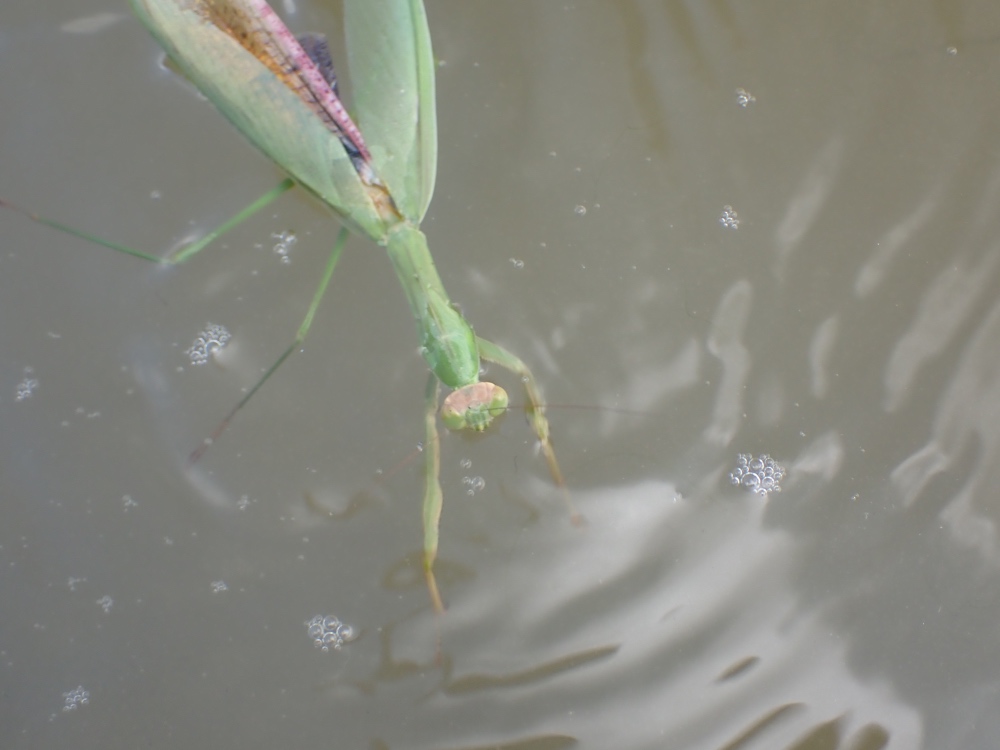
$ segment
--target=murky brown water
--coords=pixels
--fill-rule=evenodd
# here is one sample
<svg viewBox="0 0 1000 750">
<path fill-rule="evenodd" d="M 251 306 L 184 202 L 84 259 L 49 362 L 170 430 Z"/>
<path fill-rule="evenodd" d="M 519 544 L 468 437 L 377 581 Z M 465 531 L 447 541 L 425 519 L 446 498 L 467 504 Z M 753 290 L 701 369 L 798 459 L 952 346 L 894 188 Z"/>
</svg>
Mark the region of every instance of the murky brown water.
<svg viewBox="0 0 1000 750">
<path fill-rule="evenodd" d="M 926 3 L 428 2 L 437 57 L 441 153 L 438 187 L 425 227 L 445 284 L 481 334 L 506 344 L 532 364 L 550 400 L 559 458 L 588 527 L 573 528 L 517 414 L 482 439 L 446 438 L 440 577 L 450 610 L 440 623 L 444 663 L 435 665 L 435 622 L 418 571 L 422 477 L 415 462 L 373 485 L 419 442 L 425 373 L 404 298 L 382 252 L 353 239 L 309 340 L 192 471 L 183 459 L 289 341 L 307 305 L 338 224 L 302 193 L 293 193 L 186 266 L 165 272 L 6 214 L 0 215 L 0 391 L 3 522 L 0 526 L 0 745 L 6 748 L 210 747 L 465 748 L 993 748 L 1000 733 L 1000 552 L 996 490 L 1000 452 L 999 163 L 1000 4 L 938 1 Z M 275 184 L 281 176 L 172 73 L 123 3 L 8 1 L 0 13 L 0 196 L 121 242 L 156 251 L 215 224 Z M 762 497 L 728 483 L 739 453 L 770 454 L 786 469 L 781 492 Z M 336 615 L 362 634 L 337 653 L 314 649 L 304 624 L 315 615 Z M 216 362 L 192 368 L 184 352 L 207 322 L 225 325 L 235 338 Z M 296 27 L 335 30 L 336 7 L 299 0 Z M 289 265 L 272 252 L 274 233 L 296 231 Z M 87 690 L 88 703 L 64 711 L 72 690 Z M 315 508 L 355 511 L 333 520 Z"/>
</svg>

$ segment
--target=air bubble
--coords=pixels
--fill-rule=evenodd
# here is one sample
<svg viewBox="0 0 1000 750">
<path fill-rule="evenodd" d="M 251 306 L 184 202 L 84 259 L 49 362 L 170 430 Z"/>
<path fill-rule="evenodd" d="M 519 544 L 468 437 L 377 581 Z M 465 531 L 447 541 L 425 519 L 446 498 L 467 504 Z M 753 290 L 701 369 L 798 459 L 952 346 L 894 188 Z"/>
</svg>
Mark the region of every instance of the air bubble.
<svg viewBox="0 0 1000 750">
<path fill-rule="evenodd" d="M 737 458 L 737 467 L 729 474 L 731 483 L 735 486 L 741 486 L 765 497 L 772 492 L 780 492 L 781 488 L 780 483 L 784 476 L 785 469 L 767 454 L 761 454 L 755 458 L 752 454 L 739 454 Z"/>
<path fill-rule="evenodd" d="M 313 642 L 314 646 L 325 652 L 332 650 L 340 651 L 344 644 L 356 639 L 357 635 L 353 627 L 342 622 L 337 617 L 317 615 L 305 623 L 308 636 Z"/>
<path fill-rule="evenodd" d="M 72 690 L 63 693 L 64 704 L 62 711 L 73 711 L 80 707 L 89 704 L 89 692 L 80 685 Z"/>
<path fill-rule="evenodd" d="M 742 88 L 737 88 L 735 93 L 737 102 L 740 107 L 745 108 L 756 102 L 755 97 L 749 92 Z"/>
<path fill-rule="evenodd" d="M 337 617 L 331 616 L 327 616 L 322 619 L 321 624 L 323 629 L 326 630 L 336 629 L 340 627 L 341 623 Z"/>
<path fill-rule="evenodd" d="M 725 228 L 734 230 L 738 229 L 740 221 L 736 212 L 731 205 L 725 205 L 722 214 L 718 222 Z"/>
<path fill-rule="evenodd" d="M 39 381 L 33 377 L 34 371 L 32 367 L 25 367 L 23 371 L 24 378 L 17 384 L 16 393 L 16 400 L 20 402 L 31 398 L 38 387 Z"/>
<path fill-rule="evenodd" d="M 471 469 L 472 464 L 471 459 L 467 458 L 463 458 L 460 462 L 460 467 L 465 470 Z"/>
<path fill-rule="evenodd" d="M 283 231 L 279 233 L 272 233 L 271 237 L 277 241 L 273 248 L 273 252 L 279 256 L 282 263 L 288 264 L 292 261 L 289 254 L 292 247 L 297 243 L 298 239 L 294 232 L 288 231 Z"/>
<path fill-rule="evenodd" d="M 466 493 L 470 497 L 475 495 L 478 492 L 485 488 L 485 479 L 480 476 L 471 477 L 467 476 L 462 479 L 463 486 L 464 484 L 467 488 Z"/>
<path fill-rule="evenodd" d="M 192 365 L 200 365 L 206 363 L 215 352 L 222 349 L 231 340 L 231 335 L 224 326 L 208 323 L 203 331 L 198 334 L 191 346 L 185 352 L 188 356 Z"/>
<path fill-rule="evenodd" d="M 575 214 L 578 216 L 584 216 L 587 212 L 586 207 L 582 205 L 578 205 L 573 208 Z"/>
</svg>

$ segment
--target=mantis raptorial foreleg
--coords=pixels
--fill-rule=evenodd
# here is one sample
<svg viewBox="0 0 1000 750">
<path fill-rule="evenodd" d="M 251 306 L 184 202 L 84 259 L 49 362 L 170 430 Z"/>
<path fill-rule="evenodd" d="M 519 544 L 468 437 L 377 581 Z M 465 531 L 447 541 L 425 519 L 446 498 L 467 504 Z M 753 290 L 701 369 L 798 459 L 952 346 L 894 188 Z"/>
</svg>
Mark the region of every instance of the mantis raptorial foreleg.
<svg viewBox="0 0 1000 750">
<path fill-rule="evenodd" d="M 554 483 L 558 487 L 573 523 L 578 524 L 583 523 L 583 518 L 574 507 L 557 461 L 551 441 L 549 424 L 545 414 L 544 403 L 535 378 L 525 363 L 517 356 L 500 346 L 481 337 L 477 337 L 477 344 L 481 358 L 494 363 L 518 375 L 523 384 L 530 403 L 526 407 L 528 420 L 539 442 L 540 450 L 544 456 Z"/>
<path fill-rule="evenodd" d="M 439 613 L 445 610 L 433 571 L 439 543 L 439 527 L 443 501 L 443 495 L 439 480 L 441 451 L 437 423 L 440 388 L 440 382 L 432 373 L 428 380 L 425 401 L 425 486 L 423 507 L 424 548 L 423 563 L 424 575 L 434 609 Z M 584 518 L 574 507 L 557 461 L 551 441 L 549 424 L 544 412 L 545 408 L 536 380 L 527 365 L 517 356 L 500 346 L 480 337 L 475 337 L 481 359 L 497 364 L 516 374 L 523 384 L 529 401 L 526 411 L 530 425 L 537 438 L 554 483 L 559 490 L 574 525 L 582 524 Z"/>
</svg>

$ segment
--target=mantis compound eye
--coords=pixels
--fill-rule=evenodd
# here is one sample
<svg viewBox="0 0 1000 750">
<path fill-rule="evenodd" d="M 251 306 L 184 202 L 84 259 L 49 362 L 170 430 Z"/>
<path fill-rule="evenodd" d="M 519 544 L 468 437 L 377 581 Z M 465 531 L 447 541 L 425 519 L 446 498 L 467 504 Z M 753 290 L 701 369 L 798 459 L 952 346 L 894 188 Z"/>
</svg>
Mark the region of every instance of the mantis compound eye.
<svg viewBox="0 0 1000 750">
<path fill-rule="evenodd" d="M 454 391 L 445 398 L 441 408 L 441 417 L 446 427 L 451 430 L 471 429 L 481 431 L 488 427 L 495 417 L 504 412 L 508 405 L 508 395 L 504 389 L 492 383 L 482 382 L 465 386 Z"/>
</svg>

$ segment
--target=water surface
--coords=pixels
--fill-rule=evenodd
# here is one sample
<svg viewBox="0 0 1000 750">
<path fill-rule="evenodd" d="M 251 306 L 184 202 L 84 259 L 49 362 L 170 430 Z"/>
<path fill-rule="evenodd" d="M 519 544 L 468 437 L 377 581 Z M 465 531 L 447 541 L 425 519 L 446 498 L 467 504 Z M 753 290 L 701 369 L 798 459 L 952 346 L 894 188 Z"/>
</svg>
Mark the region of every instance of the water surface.
<svg viewBox="0 0 1000 750">
<path fill-rule="evenodd" d="M 193 469 L 185 457 L 292 339 L 338 227 L 317 202 L 296 191 L 182 268 L 160 270 L 10 215 L 0 215 L 2 478 L 0 736 L 4 747 L 673 748 L 989 748 L 998 734 L 1000 579 L 996 497 L 1000 412 L 1000 173 L 997 162 L 1000 5 L 976 0 L 920 3 L 427 3 L 437 58 L 441 149 L 438 188 L 424 228 L 446 286 L 481 334 L 507 345 L 531 364 L 549 399 L 558 455 L 587 527 L 573 527 L 516 412 L 483 439 L 446 437 L 442 477 L 446 500 L 438 571 L 450 611 L 436 622 L 419 575 L 421 473 L 416 462 L 393 469 L 420 442 L 424 369 L 404 298 L 384 254 L 368 242 L 352 240 L 308 341 Z M 8 1 L 0 34 L 0 196 L 103 236 L 157 252 L 215 225 L 281 179 L 208 104 L 162 66 L 160 53 L 123 4 Z M 760 495 L 729 483 L 740 454 L 768 454 L 786 469 L 780 492 Z M 360 634 L 339 651 L 315 649 L 305 624 L 316 615 L 337 616 Z M 337 4 L 300 0 L 290 18 L 296 28 L 338 32 Z M 223 354 L 196 368 L 184 352 L 209 322 L 233 334 Z M 282 232 L 297 234 L 287 264 L 272 250 Z"/>
</svg>

